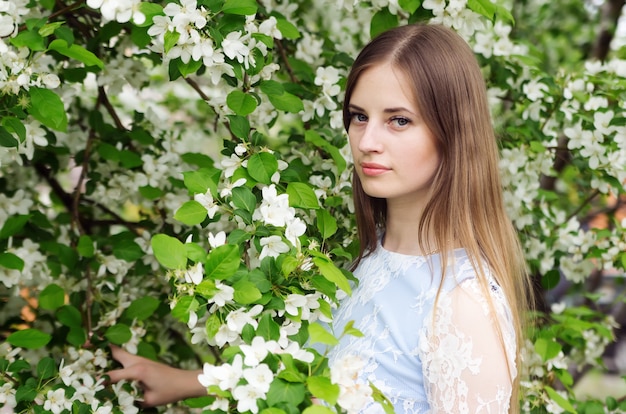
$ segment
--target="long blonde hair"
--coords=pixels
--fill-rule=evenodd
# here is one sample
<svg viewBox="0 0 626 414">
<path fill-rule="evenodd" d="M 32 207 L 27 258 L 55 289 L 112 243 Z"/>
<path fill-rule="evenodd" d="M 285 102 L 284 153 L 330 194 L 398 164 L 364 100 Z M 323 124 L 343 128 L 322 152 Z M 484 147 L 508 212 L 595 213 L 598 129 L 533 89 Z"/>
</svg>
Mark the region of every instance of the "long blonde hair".
<svg viewBox="0 0 626 414">
<path fill-rule="evenodd" d="M 475 56 L 465 41 L 452 30 L 442 26 L 416 24 L 392 29 L 378 36 L 364 48 L 356 59 L 347 80 L 343 110 L 344 124 L 347 131 L 350 123 L 349 103 L 353 90 L 361 74 L 370 67 L 387 62 L 403 72 L 413 87 L 413 94 L 422 117 L 435 138 L 441 161 L 432 181 L 431 194 L 419 223 L 420 245 L 422 251 L 440 251 L 442 263 L 447 263 L 449 253 L 457 244 L 466 249 L 485 295 L 489 299 L 487 273 L 491 272 L 508 299 L 518 342 L 516 362 L 520 367 L 519 355 L 524 335 L 523 315 L 529 304 L 530 285 L 523 254 L 516 231 L 505 212 L 498 166 L 499 154 L 488 105 L 485 82 Z M 356 263 L 376 248 L 379 231 L 385 228 L 387 208 L 385 200 L 368 196 L 363 189 L 357 174 L 353 174 L 353 192 L 360 245 L 360 252 Z M 514 381 L 511 412 L 518 412 L 519 374 Z M 490 301 L 489 305 L 493 313 L 494 305 Z"/>
</svg>

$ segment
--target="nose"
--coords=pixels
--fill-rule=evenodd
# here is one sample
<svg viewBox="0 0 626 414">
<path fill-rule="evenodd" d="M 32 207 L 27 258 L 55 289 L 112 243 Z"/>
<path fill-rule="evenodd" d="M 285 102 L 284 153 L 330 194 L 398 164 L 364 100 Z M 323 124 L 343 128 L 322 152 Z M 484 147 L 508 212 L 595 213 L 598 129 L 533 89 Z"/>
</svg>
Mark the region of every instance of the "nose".
<svg viewBox="0 0 626 414">
<path fill-rule="evenodd" d="M 360 128 L 357 134 L 358 144 L 358 148 L 362 153 L 378 152 L 382 152 L 382 143 L 381 139 L 383 131 L 376 123 L 370 120 L 367 124 Z"/>
</svg>

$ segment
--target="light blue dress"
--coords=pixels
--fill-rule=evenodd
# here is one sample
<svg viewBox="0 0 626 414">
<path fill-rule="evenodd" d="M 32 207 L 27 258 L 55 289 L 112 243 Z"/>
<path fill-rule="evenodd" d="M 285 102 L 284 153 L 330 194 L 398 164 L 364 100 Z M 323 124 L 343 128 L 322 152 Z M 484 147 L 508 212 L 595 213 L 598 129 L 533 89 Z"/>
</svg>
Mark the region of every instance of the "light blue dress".
<svg viewBox="0 0 626 414">
<path fill-rule="evenodd" d="M 488 287 L 494 307 L 489 307 L 464 248 L 453 251 L 440 294 L 436 297 L 441 280 L 440 255 L 412 256 L 387 251 L 380 245 L 373 253 L 363 259 L 354 273 L 359 281 L 351 296 L 343 300 L 334 316 L 333 333 L 339 337 L 350 320 L 365 335 L 361 337 L 345 335 L 331 351 L 330 357 L 331 365 L 338 360 L 350 356 L 358 356 L 363 364 L 357 380 L 364 384 L 372 383 L 392 401 L 396 414 L 409 413 L 414 414 L 448 412 L 452 413 L 507 412 L 511 393 L 511 379 L 516 375 L 515 362 L 515 336 L 510 317 L 510 310 L 499 286 L 491 278 Z M 360 413 L 382 413 L 381 405 L 370 400 Z M 498 340 L 496 322 L 502 331 L 503 341 Z M 433 320 L 433 310 L 436 298 L 438 308 Z"/>
</svg>

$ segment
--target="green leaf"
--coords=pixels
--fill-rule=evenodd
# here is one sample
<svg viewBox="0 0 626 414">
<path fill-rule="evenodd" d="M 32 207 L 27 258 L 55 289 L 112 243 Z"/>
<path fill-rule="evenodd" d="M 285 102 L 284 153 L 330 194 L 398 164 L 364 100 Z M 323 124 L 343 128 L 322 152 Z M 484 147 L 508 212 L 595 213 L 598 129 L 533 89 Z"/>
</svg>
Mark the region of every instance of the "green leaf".
<svg viewBox="0 0 626 414">
<path fill-rule="evenodd" d="M 278 169 L 278 163 L 274 155 L 267 152 L 260 152 L 255 154 L 254 154 L 249 158 L 247 167 L 249 175 L 258 182 L 265 184 L 271 184 L 271 177 Z"/>
<path fill-rule="evenodd" d="M 186 250 L 187 258 L 195 263 L 204 262 L 207 256 L 205 249 L 201 246 L 195 243 L 185 243 L 184 245 Z"/>
<path fill-rule="evenodd" d="M 64 244 L 59 243 L 52 241 L 45 241 L 41 243 L 41 247 L 48 252 L 50 256 L 54 256 L 54 258 L 69 269 L 74 269 L 79 259 L 78 255 L 75 250 L 71 247 Z"/>
<path fill-rule="evenodd" d="M 179 298 L 171 312 L 172 316 L 181 321 L 185 323 L 189 320 L 189 314 L 196 311 L 199 307 L 199 303 L 194 297 L 190 296 L 184 296 Z"/>
<path fill-rule="evenodd" d="M 45 37 L 49 36 L 54 33 L 60 27 L 65 23 L 63 22 L 55 22 L 51 23 L 46 24 L 38 30 L 38 32 L 41 36 Z"/>
<path fill-rule="evenodd" d="M 279 403 L 286 403 L 295 406 L 299 405 L 305 399 L 305 386 L 301 383 L 290 383 L 276 378 L 271 384 L 266 397 L 268 406 L 276 405 Z"/>
<path fill-rule="evenodd" d="M 327 402 L 333 407 L 336 403 L 337 399 L 339 395 L 339 386 L 332 383 L 328 377 L 318 376 L 310 376 L 306 382 L 307 387 L 312 395 Z M 304 413 L 309 413 L 306 409 Z M 315 414 L 314 412 L 309 414 Z"/>
<path fill-rule="evenodd" d="M 94 256 L 94 247 L 93 240 L 87 235 L 80 235 L 77 245 L 77 251 L 81 256 L 89 258 Z"/>
<path fill-rule="evenodd" d="M 45 356 L 37 363 L 37 370 L 36 368 L 37 376 L 41 379 L 46 379 L 51 378 L 57 374 L 57 369 L 55 361 L 51 357 Z"/>
<path fill-rule="evenodd" d="M 277 18 L 277 27 L 285 39 L 297 39 L 301 36 L 299 30 L 295 25 L 283 18 Z"/>
<path fill-rule="evenodd" d="M 185 187 L 193 194 L 204 194 L 209 190 L 211 190 L 211 194 L 216 195 L 217 191 L 217 186 L 221 175 L 221 171 L 215 168 L 201 168 L 197 170 L 185 172 L 183 174 Z"/>
<path fill-rule="evenodd" d="M 247 118 L 237 115 L 226 115 L 229 120 L 229 128 L 233 134 L 237 137 L 242 139 L 247 140 L 250 132 L 250 124 Z"/>
<path fill-rule="evenodd" d="M 141 24 L 135 24 L 140 27 L 145 27 L 153 25 L 153 17 L 160 15 L 164 15 L 163 8 L 160 4 L 149 2 L 139 2 L 139 10 L 146 18 L 145 22 Z"/>
<path fill-rule="evenodd" d="M 191 58 L 186 64 L 181 60 L 177 61 L 177 66 L 179 71 L 183 77 L 186 77 L 197 72 L 203 65 L 203 61 L 201 60 L 196 61 Z"/>
<path fill-rule="evenodd" d="M 63 55 L 81 62 L 87 66 L 96 66 L 103 70 L 104 64 L 95 54 L 76 44 L 68 45 L 67 41 L 62 39 L 56 39 L 51 42 L 48 48 L 49 50 L 53 50 Z"/>
<path fill-rule="evenodd" d="M 618 403 L 616 399 L 614 397 L 608 396 L 605 400 L 606 407 L 611 411 L 616 410 L 618 407 Z"/>
<path fill-rule="evenodd" d="M 398 17 L 390 12 L 388 8 L 383 8 L 375 14 L 372 18 L 370 25 L 370 34 L 371 38 L 375 37 L 379 34 L 392 28 L 398 26 Z"/>
<path fill-rule="evenodd" d="M 143 165 L 143 161 L 138 153 L 128 150 L 122 150 L 119 154 L 119 161 L 124 168 L 129 169 L 139 167 Z"/>
<path fill-rule="evenodd" d="M 10 39 L 10 43 L 15 47 L 20 48 L 25 47 L 33 51 L 41 51 L 45 50 L 45 45 L 44 38 L 37 32 L 29 30 L 20 32 L 16 37 Z"/>
<path fill-rule="evenodd" d="M 230 232 L 227 236 L 227 240 L 229 244 L 238 245 L 240 245 L 244 243 L 248 240 L 249 240 L 251 236 L 250 233 L 246 232 L 245 230 L 239 229 L 234 229 L 234 230 Z"/>
<path fill-rule="evenodd" d="M 180 37 L 180 33 L 177 31 L 169 31 L 169 30 L 165 32 L 164 37 L 164 52 L 166 53 L 170 51 L 177 43 Z"/>
<path fill-rule="evenodd" d="M 286 92 L 282 84 L 274 80 L 265 80 L 267 81 L 262 81 L 259 85 L 261 91 L 267 95 L 281 95 Z"/>
<path fill-rule="evenodd" d="M 309 334 L 311 343 L 320 343 L 329 345 L 334 346 L 340 341 L 336 338 L 323 327 L 319 323 L 315 322 L 316 323 L 309 324 L 308 329 Z"/>
<path fill-rule="evenodd" d="M 260 319 L 256 331 L 256 335 L 261 336 L 267 341 L 272 340 L 278 340 L 280 337 L 280 326 L 274 321 L 272 317 L 269 313 L 265 313 Z"/>
<path fill-rule="evenodd" d="M 544 388 L 548 394 L 548 396 L 562 408 L 569 413 L 576 414 L 577 412 L 570 402 L 570 401 L 565 398 L 559 394 L 552 388 L 546 385 Z"/>
<path fill-rule="evenodd" d="M 418 9 L 422 2 L 421 0 L 399 0 L 398 3 L 401 8 L 406 11 L 410 14 L 412 14 Z"/>
<path fill-rule="evenodd" d="M 31 101 L 31 105 L 29 109 L 30 114 L 37 120 L 49 128 L 63 132 L 67 131 L 67 115 L 63 103 L 58 95 L 52 91 L 47 89 L 35 87 L 29 88 L 29 94 Z"/>
<path fill-rule="evenodd" d="M 250 189 L 246 187 L 236 187 L 232 189 L 232 203 L 238 208 L 253 213 L 256 208 L 257 202 L 256 198 Z"/>
<path fill-rule="evenodd" d="M 547 361 L 557 356 L 562 348 L 560 344 L 556 342 L 551 338 L 538 338 L 535 342 L 535 349 L 537 353 L 541 356 L 544 361 Z"/>
<path fill-rule="evenodd" d="M 67 342 L 72 345 L 76 347 L 82 347 L 86 345 L 87 339 L 87 335 L 85 330 L 81 327 L 70 327 L 70 328 L 66 337 Z"/>
<path fill-rule="evenodd" d="M 163 190 L 153 187 L 149 185 L 145 185 L 147 186 L 139 187 L 139 192 L 141 196 L 149 200 L 154 200 L 163 196 Z"/>
<path fill-rule="evenodd" d="M 541 281 L 542 286 L 545 290 L 549 290 L 556 287 L 560 281 L 561 277 L 559 270 L 551 270 L 542 276 Z"/>
<path fill-rule="evenodd" d="M 256 0 L 226 0 L 222 10 L 225 14 L 246 15 L 247 16 L 256 14 L 258 6 Z"/>
<path fill-rule="evenodd" d="M 511 26 L 515 26 L 515 19 L 510 10 L 502 5 L 496 4 L 496 9 L 495 14 L 497 17 L 502 19 L 505 23 L 508 22 Z"/>
<path fill-rule="evenodd" d="M 9 131 L 2 126 L 0 126 L 0 146 L 9 148 L 13 148 L 18 147 L 19 142 L 18 141 Z"/>
<path fill-rule="evenodd" d="M 53 310 L 57 309 L 65 304 L 65 293 L 63 289 L 59 286 L 53 283 L 45 287 L 41 292 L 39 298 L 39 305 L 42 309 Z"/>
<path fill-rule="evenodd" d="M 155 141 L 151 134 L 143 128 L 135 125 L 131 131 L 129 132 L 129 136 L 134 140 L 142 144 L 147 145 L 152 145 Z"/>
<path fill-rule="evenodd" d="M 237 246 L 226 244 L 213 249 L 209 254 L 205 266 L 205 275 L 209 278 L 216 280 L 226 279 L 236 272 L 239 267 L 241 259 L 240 254 L 239 247 Z"/>
<path fill-rule="evenodd" d="M 187 261 L 186 250 L 183 243 L 173 237 L 163 234 L 158 234 L 153 237 L 151 241 L 151 245 L 155 256 L 159 263 L 165 267 L 171 269 L 185 269 L 187 266 Z"/>
<path fill-rule="evenodd" d="M 323 239 L 326 239 L 330 237 L 335 234 L 338 228 L 336 219 L 330 215 L 330 213 L 325 209 L 320 209 L 316 211 L 317 221 L 317 227 Z"/>
<path fill-rule="evenodd" d="M 205 279 L 195 287 L 195 293 L 204 297 L 208 299 L 214 296 L 218 291 L 215 285 L 215 281 L 211 279 Z"/>
<path fill-rule="evenodd" d="M 215 162 L 208 155 L 195 152 L 189 152 L 181 155 L 181 159 L 186 163 L 194 165 L 203 168 L 213 168 Z"/>
<path fill-rule="evenodd" d="M 354 327 L 354 322 L 355 321 L 351 320 L 345 326 L 343 330 L 342 336 L 345 335 L 351 335 L 357 337 L 363 337 L 364 335 L 361 331 Z"/>
<path fill-rule="evenodd" d="M 292 182 L 288 184 L 286 191 L 289 197 L 289 206 L 306 209 L 319 209 L 319 203 L 316 195 L 311 186 L 306 183 L 300 182 Z"/>
<path fill-rule="evenodd" d="M 325 406 L 317 404 L 315 404 L 306 408 L 305 408 L 302 414 L 333 414 L 336 412 Z"/>
<path fill-rule="evenodd" d="M 304 383 L 307 377 L 302 373 L 298 369 L 294 362 L 293 356 L 288 353 L 284 353 L 279 357 L 283 363 L 284 367 L 279 373 L 277 377 L 292 383 Z"/>
<path fill-rule="evenodd" d="M 26 135 L 26 130 L 24 125 L 22 121 L 15 117 L 8 116 L 4 116 L 2 120 L 2 125 L 7 128 L 7 131 L 15 133 L 19 137 L 20 142 L 24 142 Z M 0 128 L 0 136 L 2 130 Z M 0 144 L 1 146 L 1 141 Z"/>
<path fill-rule="evenodd" d="M 193 199 L 184 203 L 181 207 L 177 209 L 174 215 L 175 219 L 187 225 L 191 226 L 202 223 L 207 217 L 207 209 L 203 205 Z"/>
<path fill-rule="evenodd" d="M 120 150 L 114 146 L 106 142 L 102 142 L 97 148 L 98 153 L 102 158 L 106 160 L 115 162 L 119 162 L 120 158 Z"/>
<path fill-rule="evenodd" d="M 144 297 L 134 300 L 127 309 L 124 309 L 123 316 L 131 320 L 140 320 L 142 321 L 152 316 L 157 309 L 160 303 L 159 300 L 151 296 L 144 296 Z"/>
<path fill-rule="evenodd" d="M 317 147 L 330 154 L 336 166 L 340 175 L 346 168 L 347 164 L 345 159 L 341 153 L 338 148 L 333 145 L 316 132 L 312 130 L 307 130 L 305 133 L 305 141 L 311 143 Z"/>
<path fill-rule="evenodd" d="M 318 267 L 323 276 L 328 280 L 334 283 L 341 289 L 345 292 L 350 295 L 351 293 L 351 289 L 348 280 L 339 268 L 338 268 L 328 259 L 320 257 L 314 257 L 313 260 L 314 264 Z"/>
<path fill-rule="evenodd" d="M 395 414 L 394 407 L 390 400 L 385 396 L 381 390 L 377 388 L 374 384 L 370 382 L 370 386 L 373 392 L 372 396 L 375 401 L 381 404 L 386 414 Z"/>
<path fill-rule="evenodd" d="M 48 344 L 52 336 L 37 329 L 25 329 L 23 330 L 17 331 L 9 335 L 6 341 L 15 347 L 18 347 L 30 349 L 35 349 L 40 348 Z"/>
<path fill-rule="evenodd" d="M 471 10 L 485 17 L 490 20 L 494 20 L 496 9 L 496 5 L 489 0 L 467 0 L 467 7 Z"/>
<path fill-rule="evenodd" d="M 211 314 L 210 314 L 206 322 L 205 326 L 207 334 L 209 338 L 214 338 L 222 324 L 220 317 L 218 313 L 213 313 Z"/>
<path fill-rule="evenodd" d="M 56 314 L 56 318 L 65 326 L 72 328 L 81 328 L 82 324 L 82 316 L 79 310 L 75 307 L 71 305 L 64 305 L 57 310 Z"/>
<path fill-rule="evenodd" d="M 284 410 L 274 407 L 269 407 L 260 411 L 260 414 L 287 414 Z"/>
<path fill-rule="evenodd" d="M 55 28 L 54 34 L 56 38 L 65 40 L 69 46 L 70 45 L 73 44 L 75 40 L 74 34 L 72 30 L 66 26 L 59 26 L 56 30 Z"/>
<path fill-rule="evenodd" d="M 246 280 L 241 280 L 233 285 L 234 291 L 233 298 L 237 303 L 246 305 L 253 303 L 261 299 L 262 295 L 258 288 L 252 283 Z"/>
<path fill-rule="evenodd" d="M 8 269 L 17 270 L 21 272 L 24 267 L 24 261 L 18 256 L 10 252 L 4 252 L 0 254 L 0 266 Z"/>
<path fill-rule="evenodd" d="M 294 95 L 287 92 L 282 93 L 284 94 L 278 95 L 268 95 L 268 97 L 273 106 L 278 110 L 293 113 L 297 113 L 305 109 L 302 100 L 298 97 Z"/>
<path fill-rule="evenodd" d="M 228 94 L 226 101 L 229 108 L 235 112 L 235 114 L 242 116 L 247 116 L 255 110 L 257 106 L 257 101 L 254 97 L 239 90 L 234 90 Z"/>
<path fill-rule="evenodd" d="M 34 378 L 29 378 L 25 383 L 17 388 L 15 396 L 16 402 L 33 402 L 39 394 L 38 389 L 38 385 Z"/>
<path fill-rule="evenodd" d="M 136 261 L 144 256 L 145 252 L 141 248 L 134 240 L 130 239 L 122 239 L 113 243 L 113 253 L 116 258 L 130 262 Z"/>
<path fill-rule="evenodd" d="M 129 341 L 132 337 L 132 333 L 129 327 L 124 324 L 119 323 L 109 327 L 106 331 L 104 335 L 110 342 L 114 344 L 119 345 L 123 344 Z"/>
</svg>

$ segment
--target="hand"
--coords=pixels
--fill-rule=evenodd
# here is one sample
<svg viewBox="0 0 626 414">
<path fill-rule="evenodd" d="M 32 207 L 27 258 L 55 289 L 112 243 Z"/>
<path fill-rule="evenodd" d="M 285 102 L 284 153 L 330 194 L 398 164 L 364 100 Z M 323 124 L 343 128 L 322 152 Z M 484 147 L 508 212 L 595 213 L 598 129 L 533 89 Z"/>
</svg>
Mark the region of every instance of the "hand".
<svg viewBox="0 0 626 414">
<path fill-rule="evenodd" d="M 112 370 L 107 373 L 111 383 L 116 383 L 122 380 L 137 381 L 143 392 L 143 406 L 150 407 L 168 404 L 188 398 L 206 395 L 207 391 L 196 379 L 202 370 L 186 370 L 177 368 L 132 354 L 117 346 L 111 345 L 112 357 L 123 365 L 123 369 Z"/>
</svg>

